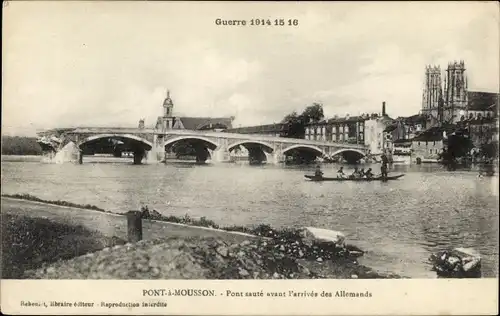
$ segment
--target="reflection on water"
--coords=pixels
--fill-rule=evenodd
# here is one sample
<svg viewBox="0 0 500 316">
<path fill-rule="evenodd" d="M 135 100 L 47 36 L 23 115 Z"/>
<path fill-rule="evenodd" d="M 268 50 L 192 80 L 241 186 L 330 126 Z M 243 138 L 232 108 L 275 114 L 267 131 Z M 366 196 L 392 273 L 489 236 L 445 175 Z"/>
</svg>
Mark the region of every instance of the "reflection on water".
<svg viewBox="0 0 500 316">
<path fill-rule="evenodd" d="M 426 262 L 431 252 L 450 247 L 474 247 L 483 255 L 483 274 L 490 276 L 497 274 L 498 238 L 498 178 L 478 178 L 476 172 L 464 171 L 448 172 L 435 165 L 396 166 L 394 172 L 406 172 L 405 177 L 397 181 L 383 182 L 331 182 L 319 183 L 304 181 L 304 173 L 313 171 L 314 166 L 307 167 L 266 165 L 253 166 L 223 163 L 205 166 L 183 163 L 132 165 L 132 159 L 86 158 L 83 165 L 71 164 L 45 164 L 37 162 L 14 162 L 2 161 L 2 193 L 29 193 L 45 199 L 60 199 L 78 203 L 93 204 L 114 212 L 124 212 L 146 205 L 162 213 L 181 216 L 187 214 L 193 217 L 205 216 L 223 225 L 247 225 L 267 223 L 273 226 L 313 226 L 344 231 L 349 241 L 367 250 L 365 262 L 373 267 L 415 277 L 435 277 Z M 325 176 L 334 175 L 339 165 L 325 165 Z M 378 172 L 379 166 L 370 166 Z"/>
</svg>

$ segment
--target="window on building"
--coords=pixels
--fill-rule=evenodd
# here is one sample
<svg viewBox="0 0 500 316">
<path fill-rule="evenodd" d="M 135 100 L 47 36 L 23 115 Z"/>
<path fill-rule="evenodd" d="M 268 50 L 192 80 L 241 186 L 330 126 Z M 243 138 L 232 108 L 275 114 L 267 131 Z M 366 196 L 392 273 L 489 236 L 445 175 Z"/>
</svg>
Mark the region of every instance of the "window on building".
<svg viewBox="0 0 500 316">
<path fill-rule="evenodd" d="M 434 147 L 436 144 L 436 142 L 434 140 L 433 143 Z"/>
</svg>

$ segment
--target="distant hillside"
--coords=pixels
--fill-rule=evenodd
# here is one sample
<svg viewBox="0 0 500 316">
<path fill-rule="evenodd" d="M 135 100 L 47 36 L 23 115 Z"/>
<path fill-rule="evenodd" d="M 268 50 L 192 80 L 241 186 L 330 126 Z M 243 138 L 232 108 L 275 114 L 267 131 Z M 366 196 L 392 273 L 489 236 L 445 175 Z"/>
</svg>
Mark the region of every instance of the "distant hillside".
<svg viewBox="0 0 500 316">
<path fill-rule="evenodd" d="M 30 137 L 8 136 L 2 136 L 1 141 L 1 155 L 42 155 L 42 150 L 36 141 L 36 137 Z"/>
</svg>

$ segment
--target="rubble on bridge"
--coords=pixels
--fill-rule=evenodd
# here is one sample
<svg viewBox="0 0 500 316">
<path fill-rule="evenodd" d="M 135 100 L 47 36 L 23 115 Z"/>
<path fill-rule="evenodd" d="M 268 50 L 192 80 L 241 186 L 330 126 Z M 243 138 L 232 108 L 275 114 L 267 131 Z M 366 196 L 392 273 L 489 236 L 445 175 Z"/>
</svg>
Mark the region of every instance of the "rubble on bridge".
<svg viewBox="0 0 500 316">
<path fill-rule="evenodd" d="M 42 150 L 51 151 L 57 151 L 57 150 L 60 146 L 62 144 L 63 140 L 55 136 L 42 136 L 37 139 L 37 143 L 42 147 Z"/>
</svg>

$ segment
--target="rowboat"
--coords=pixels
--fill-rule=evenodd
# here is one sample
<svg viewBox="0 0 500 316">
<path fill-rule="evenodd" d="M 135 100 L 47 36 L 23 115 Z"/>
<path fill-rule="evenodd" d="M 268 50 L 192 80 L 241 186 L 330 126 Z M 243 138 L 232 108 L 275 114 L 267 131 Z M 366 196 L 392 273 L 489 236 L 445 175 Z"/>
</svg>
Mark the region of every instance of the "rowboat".
<svg viewBox="0 0 500 316">
<path fill-rule="evenodd" d="M 392 180 L 396 180 L 404 176 L 404 174 L 397 174 L 399 175 L 387 176 L 385 179 L 380 176 L 378 176 L 371 178 L 340 178 L 326 177 L 318 176 L 304 175 L 309 180 L 318 182 L 325 181 L 356 181 L 360 182 L 371 181 L 381 181 Z"/>
</svg>

